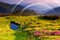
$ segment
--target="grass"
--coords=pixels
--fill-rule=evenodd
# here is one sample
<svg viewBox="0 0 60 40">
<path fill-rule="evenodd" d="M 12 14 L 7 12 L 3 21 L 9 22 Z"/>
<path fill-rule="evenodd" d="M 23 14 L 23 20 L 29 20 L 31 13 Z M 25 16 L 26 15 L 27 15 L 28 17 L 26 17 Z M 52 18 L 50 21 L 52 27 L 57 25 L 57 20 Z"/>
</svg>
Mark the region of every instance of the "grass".
<svg viewBox="0 0 60 40">
<path fill-rule="evenodd" d="M 27 32 L 23 32 L 23 30 L 20 28 L 18 30 L 12 30 L 12 29 L 10 29 L 10 23 L 11 21 L 15 21 L 17 23 L 21 24 L 21 26 L 25 24 L 28 24 L 29 26 L 32 26 L 35 27 L 35 30 L 38 30 L 39 29 L 39 30 L 48 29 L 48 30 L 57 30 L 60 29 L 60 19 L 57 19 L 57 20 L 44 20 L 44 19 L 39 19 L 39 18 L 37 18 L 38 16 L 5 16 L 5 17 L 0 17 L 0 40 L 28 40 L 29 34 Z M 60 38 L 60 36 L 46 36 L 44 40 L 55 40 L 56 38 Z M 33 38 L 31 40 L 36 40 Z M 31 23 L 31 25 L 29 25 L 29 23 Z M 38 28 L 38 26 L 40 27 Z M 35 26 L 36 26 L 36 27 Z"/>
</svg>

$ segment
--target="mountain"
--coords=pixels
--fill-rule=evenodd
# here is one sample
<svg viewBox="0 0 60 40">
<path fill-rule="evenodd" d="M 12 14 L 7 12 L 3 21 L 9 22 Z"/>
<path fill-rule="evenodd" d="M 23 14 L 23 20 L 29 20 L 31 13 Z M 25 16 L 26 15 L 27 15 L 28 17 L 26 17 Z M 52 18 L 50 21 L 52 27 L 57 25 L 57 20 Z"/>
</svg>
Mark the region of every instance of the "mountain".
<svg viewBox="0 0 60 40">
<path fill-rule="evenodd" d="M 59 15 L 60 17 L 60 7 L 58 7 L 54 8 L 54 9 L 49 11 L 44 14 L 46 15 Z"/>
<path fill-rule="evenodd" d="M 35 5 L 33 7 L 33 5 L 27 8 L 27 9 L 32 10 L 33 10 L 38 14 L 44 14 L 52 10 L 53 11 L 53 9 L 60 6 L 60 5 L 59 5 L 56 3 L 48 3 L 50 4 L 42 5 L 43 4 Z M 21 4 L 25 6 L 30 5 L 28 4 Z M 52 12 L 51 11 L 51 13 L 52 13 Z M 53 12 L 53 13 L 54 13 L 55 12 Z"/>
<path fill-rule="evenodd" d="M 9 13 L 9 12 L 11 8 L 12 7 L 8 4 L 3 2 L 0 2 L 0 13 Z"/>
<path fill-rule="evenodd" d="M 19 15 L 25 16 L 36 15 L 38 14 L 33 10 L 26 10 L 21 14 Z"/>
<path fill-rule="evenodd" d="M 6 14 L 10 13 L 13 8 L 16 4 L 10 4 L 2 2 L 0 2 L 0 13 L 5 14 Z M 15 10 L 12 11 L 14 12 L 20 10 L 22 10 L 24 7 L 21 5 L 17 5 L 15 9 Z"/>
<path fill-rule="evenodd" d="M 50 15 L 54 14 L 52 15 L 60 15 L 60 7 L 59 6 L 55 6 L 58 4 L 55 5 L 51 4 L 50 5 L 52 8 L 52 10 L 48 7 L 44 5 L 38 5 L 31 7 L 28 8 L 21 14 L 20 13 L 21 10 L 28 5 L 30 4 L 25 4 L 17 5 L 15 9 L 14 9 L 12 13 L 10 13 L 13 8 L 16 4 L 10 4 L 2 2 L 0 2 L 0 14 L 7 14 L 18 15 L 34 15 L 41 14 Z M 48 5 L 49 5 L 49 4 L 48 3 Z M 46 9 L 46 10 L 45 11 L 45 9 Z M 44 10 L 44 11 L 43 12 L 43 10 Z"/>
<path fill-rule="evenodd" d="M 26 6 L 22 5 L 17 5 L 15 9 L 14 9 L 12 13 L 10 13 L 13 8 L 16 4 L 10 4 L 2 2 L 0 2 L 0 16 L 6 16 L 11 14 L 11 15 L 25 15 L 23 16 L 30 15 L 36 15 L 35 11 L 31 10 L 26 9 L 28 10 L 26 10 L 21 14 L 20 13 L 20 11 Z"/>
</svg>

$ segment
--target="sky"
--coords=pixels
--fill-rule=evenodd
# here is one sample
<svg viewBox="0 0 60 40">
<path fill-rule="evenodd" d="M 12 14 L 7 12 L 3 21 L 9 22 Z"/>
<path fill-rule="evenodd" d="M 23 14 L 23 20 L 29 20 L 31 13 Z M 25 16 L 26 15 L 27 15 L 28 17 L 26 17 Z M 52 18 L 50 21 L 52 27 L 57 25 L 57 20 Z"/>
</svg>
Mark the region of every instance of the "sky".
<svg viewBox="0 0 60 40">
<path fill-rule="evenodd" d="M 56 3 L 60 4 L 60 0 L 25 0 L 21 3 Z M 0 0 L 0 1 L 5 2 L 12 4 L 15 4 L 19 2 L 20 1 L 22 0 Z"/>
<path fill-rule="evenodd" d="M 56 7 L 57 5 L 55 5 L 55 4 L 58 4 L 60 6 L 60 0 L 22 0 L 22 1 L 21 0 L 0 0 L 0 1 L 5 2 L 10 4 L 17 4 L 17 3 L 20 4 L 21 2 L 22 4 L 35 4 L 35 3 L 44 3 L 44 4 L 47 4 L 50 5 L 50 3 L 54 3 L 54 4 L 51 4 L 51 5 L 53 5 L 53 7 Z M 46 5 L 43 6 L 42 4 L 42 7 L 41 6 L 36 6 L 36 8 L 34 8 L 34 11 L 36 9 L 36 11 L 41 9 L 41 8 L 44 10 L 45 9 L 49 8 Z M 43 7 L 46 6 L 45 8 Z M 32 8 L 33 8 L 33 7 Z M 39 8 L 40 8 L 40 9 Z M 43 8 L 44 8 L 44 9 Z M 52 8 L 53 9 L 53 8 Z"/>
</svg>

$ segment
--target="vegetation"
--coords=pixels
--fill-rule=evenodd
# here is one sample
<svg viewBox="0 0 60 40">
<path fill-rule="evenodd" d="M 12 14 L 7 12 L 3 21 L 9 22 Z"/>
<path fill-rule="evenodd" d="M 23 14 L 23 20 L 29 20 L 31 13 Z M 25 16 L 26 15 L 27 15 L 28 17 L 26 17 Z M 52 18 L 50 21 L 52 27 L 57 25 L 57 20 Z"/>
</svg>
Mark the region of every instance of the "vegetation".
<svg viewBox="0 0 60 40">
<path fill-rule="evenodd" d="M 53 18 L 49 20 L 44 19 L 40 16 L 3 16 L 5 17 L 0 17 L 0 40 L 60 40 L 60 18 L 55 20 L 52 20 Z M 10 22 L 12 22 L 13 21 L 19 24 L 20 24 L 19 29 L 15 30 L 10 29 Z"/>
</svg>

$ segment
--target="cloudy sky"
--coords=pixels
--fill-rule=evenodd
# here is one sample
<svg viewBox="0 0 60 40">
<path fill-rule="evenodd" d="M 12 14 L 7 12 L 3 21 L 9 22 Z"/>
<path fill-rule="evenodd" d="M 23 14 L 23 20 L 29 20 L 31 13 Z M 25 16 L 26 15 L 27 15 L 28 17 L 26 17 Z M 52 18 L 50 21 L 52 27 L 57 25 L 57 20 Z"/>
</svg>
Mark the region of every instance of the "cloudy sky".
<svg viewBox="0 0 60 40">
<path fill-rule="evenodd" d="M 5 2 L 10 4 L 17 4 L 17 3 L 19 4 L 22 3 L 22 4 L 34 4 L 34 3 L 44 3 L 44 4 L 52 5 L 53 7 L 57 7 L 60 6 L 60 0 L 0 0 L 0 2 L 2 1 L 2 2 Z M 43 10 L 47 9 L 47 8 L 50 9 L 49 7 L 46 6 L 46 5 L 42 5 L 42 6 L 38 5 L 35 8 L 33 7 L 32 8 L 37 11 L 39 10 L 39 12 L 41 12 L 40 9 L 42 9 L 42 12 Z M 57 6 L 56 4 L 58 4 Z M 41 8 L 39 9 L 39 8 Z M 53 3 L 53 4 L 52 3 Z M 45 6 L 45 7 L 44 6 Z M 53 8 L 52 9 L 53 9 Z"/>
<path fill-rule="evenodd" d="M 23 3 L 56 3 L 60 4 L 60 0 L 23 0 L 22 4 Z M 0 0 L 0 1 L 5 2 L 12 4 L 15 4 L 19 2 L 20 1 L 22 0 Z"/>
</svg>

